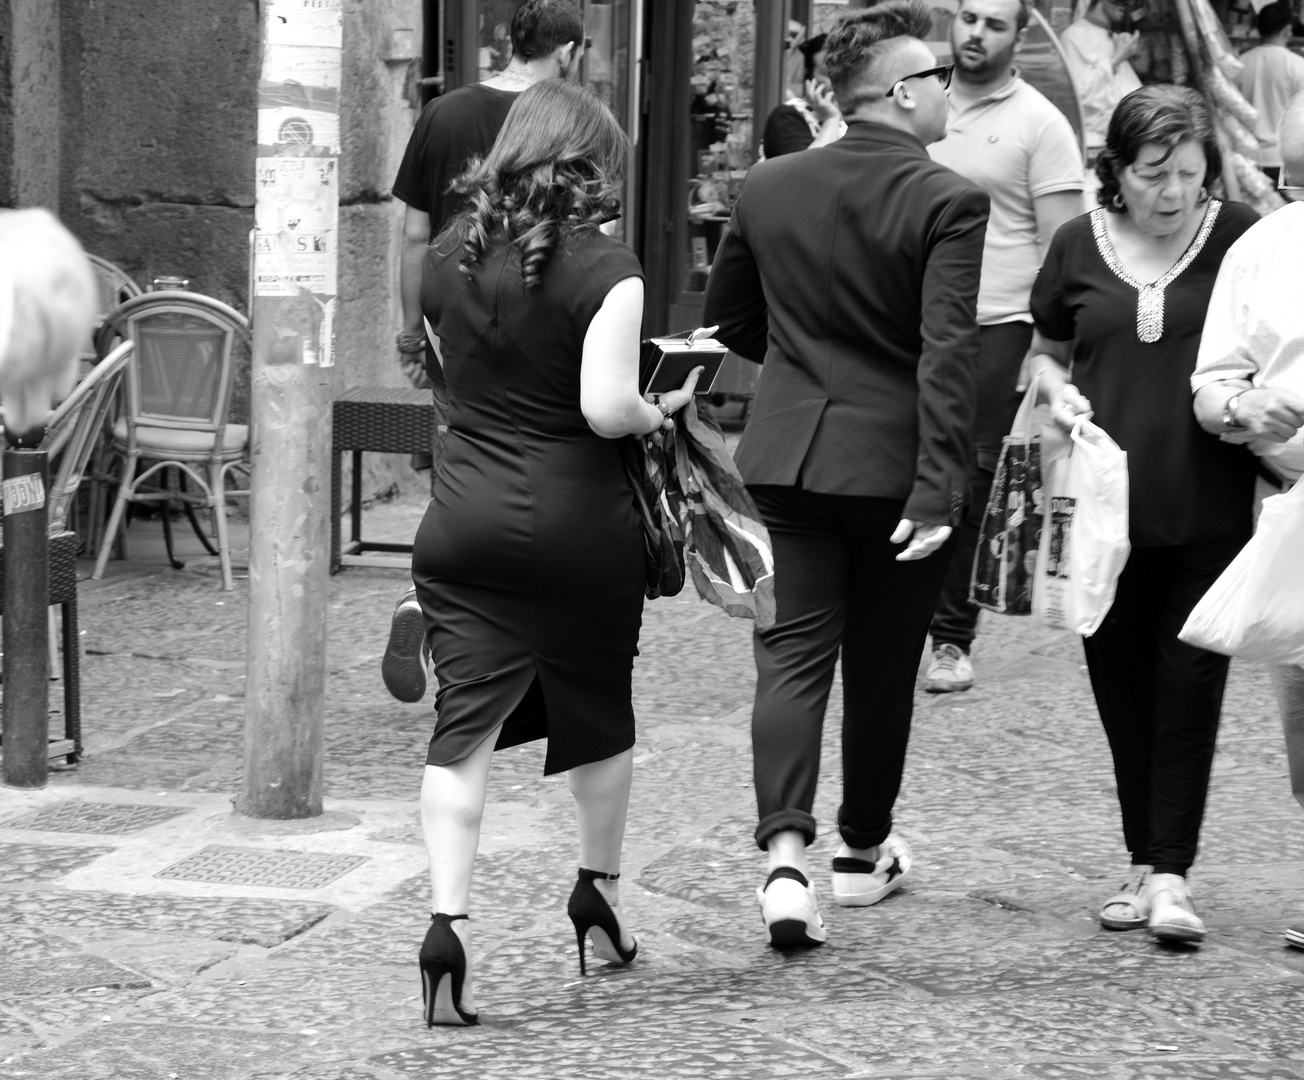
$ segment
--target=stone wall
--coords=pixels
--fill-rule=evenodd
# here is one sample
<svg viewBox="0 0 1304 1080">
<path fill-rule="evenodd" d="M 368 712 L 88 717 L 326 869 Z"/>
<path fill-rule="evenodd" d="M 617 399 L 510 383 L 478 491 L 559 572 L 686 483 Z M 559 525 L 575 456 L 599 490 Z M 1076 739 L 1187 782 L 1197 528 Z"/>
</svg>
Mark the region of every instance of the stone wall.
<svg viewBox="0 0 1304 1080">
<path fill-rule="evenodd" d="M 8 0 L 0 5 L 0 205 L 11 207 L 43 206 L 54 210 L 58 206 L 60 49 L 58 8 L 48 0 Z"/>
<path fill-rule="evenodd" d="M 88 250 L 120 265 L 143 286 L 159 276 L 186 276 L 197 290 L 249 311 L 249 235 L 253 225 L 256 116 L 264 4 L 259 0 L 0 0 L 0 206 L 47 205 L 56 210 Z M 422 0 L 345 0 L 340 231 L 339 309 L 337 315 L 337 385 L 401 384 L 392 342 L 399 319 L 397 278 L 402 206 L 390 200 L 390 186 L 415 116 Z M 370 455 L 365 490 L 369 496 L 428 484 L 397 457 Z M 247 414 L 248 358 L 237 376 L 236 418 Z"/>
</svg>

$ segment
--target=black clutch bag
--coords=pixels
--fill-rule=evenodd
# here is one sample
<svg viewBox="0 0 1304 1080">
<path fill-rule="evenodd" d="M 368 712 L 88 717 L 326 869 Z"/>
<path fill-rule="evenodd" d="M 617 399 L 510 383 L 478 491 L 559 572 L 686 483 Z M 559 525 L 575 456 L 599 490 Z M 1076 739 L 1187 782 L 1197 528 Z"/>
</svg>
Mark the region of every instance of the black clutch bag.
<svg viewBox="0 0 1304 1080">
<path fill-rule="evenodd" d="M 640 360 L 640 392 L 660 394 L 680 389 L 692 368 L 700 366 L 704 369 L 696 385 L 695 394 L 705 394 L 710 392 L 718 376 L 728 348 L 710 336 L 719 327 L 714 326 L 642 340 Z"/>
</svg>

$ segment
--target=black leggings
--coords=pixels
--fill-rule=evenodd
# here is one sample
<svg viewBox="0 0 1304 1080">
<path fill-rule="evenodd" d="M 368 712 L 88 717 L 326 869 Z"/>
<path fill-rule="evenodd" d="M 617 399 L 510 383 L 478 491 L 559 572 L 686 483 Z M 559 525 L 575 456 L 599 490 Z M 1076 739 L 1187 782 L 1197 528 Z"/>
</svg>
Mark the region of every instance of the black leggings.
<svg viewBox="0 0 1304 1080">
<path fill-rule="evenodd" d="M 1242 540 L 1169 547 L 1134 547 L 1118 583 L 1115 601 L 1099 630 L 1083 642 L 1096 703 L 1112 750 L 1125 840 L 1134 865 L 1152 865 L 1156 872 L 1185 875 L 1194 861 L 1205 804 L 1230 658 L 1185 644 L 1176 637 L 1195 604 L 1242 547 Z"/>
</svg>

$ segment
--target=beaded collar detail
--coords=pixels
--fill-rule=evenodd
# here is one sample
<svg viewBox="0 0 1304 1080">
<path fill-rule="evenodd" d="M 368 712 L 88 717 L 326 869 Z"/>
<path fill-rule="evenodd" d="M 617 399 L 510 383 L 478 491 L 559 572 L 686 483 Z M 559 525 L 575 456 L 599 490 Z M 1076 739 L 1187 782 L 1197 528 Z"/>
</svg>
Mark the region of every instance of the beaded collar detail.
<svg viewBox="0 0 1304 1080">
<path fill-rule="evenodd" d="M 1202 223 L 1195 237 L 1179 260 L 1159 278 L 1149 283 L 1142 282 L 1124 267 L 1106 231 L 1106 210 L 1102 207 L 1092 212 L 1092 228 L 1096 244 L 1101 256 L 1111 271 L 1125 283 L 1137 290 L 1137 336 L 1140 341 L 1147 344 L 1159 342 L 1163 336 L 1165 290 L 1190 264 L 1199 254 L 1207 241 L 1222 205 L 1219 200 L 1211 198 L 1207 205 Z"/>
</svg>

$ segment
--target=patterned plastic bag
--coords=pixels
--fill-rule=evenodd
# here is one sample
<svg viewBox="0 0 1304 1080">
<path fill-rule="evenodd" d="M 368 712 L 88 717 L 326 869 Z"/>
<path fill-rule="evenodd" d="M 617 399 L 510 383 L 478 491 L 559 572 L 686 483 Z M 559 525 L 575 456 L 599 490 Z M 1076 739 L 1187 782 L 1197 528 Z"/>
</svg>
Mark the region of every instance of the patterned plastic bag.
<svg viewBox="0 0 1304 1080">
<path fill-rule="evenodd" d="M 969 600 L 976 605 L 1001 614 L 1027 615 L 1032 613 L 1032 584 L 1042 525 L 1043 486 L 1041 463 L 1041 428 L 1047 408 L 1036 405 L 1037 379 L 1032 380 L 1008 436 L 1004 437 L 988 502 L 984 512 L 970 580 Z"/>
</svg>

